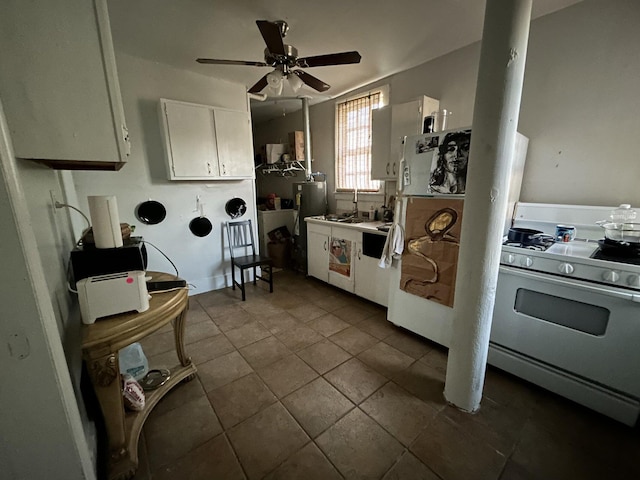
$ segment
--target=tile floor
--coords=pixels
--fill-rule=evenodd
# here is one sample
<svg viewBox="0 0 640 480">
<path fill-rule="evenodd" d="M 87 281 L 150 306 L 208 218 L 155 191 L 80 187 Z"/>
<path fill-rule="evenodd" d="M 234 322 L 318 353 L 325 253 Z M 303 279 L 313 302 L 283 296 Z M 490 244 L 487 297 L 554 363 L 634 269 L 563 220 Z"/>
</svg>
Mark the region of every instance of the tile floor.
<svg viewBox="0 0 640 480">
<path fill-rule="evenodd" d="M 139 445 L 140 465 L 135 479 L 227 479 L 427 479 L 459 480 L 480 479 L 640 479 L 640 435 L 634 430 L 497 370 L 489 367 L 480 412 L 471 416 L 445 404 L 443 395 L 447 350 L 386 322 L 385 309 L 325 284 L 289 271 L 276 272 L 273 295 L 260 286 L 248 288 L 246 303 L 240 301 L 240 292 L 227 289 L 191 297 L 186 334 L 187 350 L 198 367 L 197 378 L 174 389 L 157 406 L 147 419 Z M 152 368 L 177 364 L 171 331 L 166 328 L 142 342 Z"/>
</svg>

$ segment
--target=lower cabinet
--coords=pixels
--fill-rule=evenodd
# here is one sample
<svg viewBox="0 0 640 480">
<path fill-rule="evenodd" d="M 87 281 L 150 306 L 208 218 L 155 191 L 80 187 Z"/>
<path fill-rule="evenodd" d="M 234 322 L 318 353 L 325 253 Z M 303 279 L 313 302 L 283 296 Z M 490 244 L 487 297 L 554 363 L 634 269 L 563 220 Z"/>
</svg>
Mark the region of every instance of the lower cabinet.
<svg viewBox="0 0 640 480">
<path fill-rule="evenodd" d="M 347 228 L 332 227 L 331 232 L 329 248 L 329 282 L 330 284 L 352 293 L 355 291 L 355 273 L 356 267 L 355 262 L 358 239 L 361 236 L 359 231 Z"/>
<path fill-rule="evenodd" d="M 307 263 L 307 267 L 308 275 L 319 279 L 326 282 L 329 282 L 329 241 L 331 234 L 331 227 L 311 223 L 307 223 L 307 250 L 308 254 Z"/>
<path fill-rule="evenodd" d="M 380 259 L 363 254 L 362 243 L 359 243 L 356 255 L 355 280 L 355 293 L 359 296 L 384 306 L 388 306 L 388 300 L 390 276 L 390 268 L 382 269 L 378 265 Z"/>
<path fill-rule="evenodd" d="M 334 227 L 317 223 L 307 222 L 308 275 L 316 278 L 342 289 L 384 306 L 388 304 L 389 269 L 378 268 L 379 256 L 372 256 L 368 248 L 364 248 L 363 238 L 367 235 L 376 235 L 380 240 L 385 238 L 381 235 L 364 233 L 358 230 L 346 227 Z"/>
</svg>

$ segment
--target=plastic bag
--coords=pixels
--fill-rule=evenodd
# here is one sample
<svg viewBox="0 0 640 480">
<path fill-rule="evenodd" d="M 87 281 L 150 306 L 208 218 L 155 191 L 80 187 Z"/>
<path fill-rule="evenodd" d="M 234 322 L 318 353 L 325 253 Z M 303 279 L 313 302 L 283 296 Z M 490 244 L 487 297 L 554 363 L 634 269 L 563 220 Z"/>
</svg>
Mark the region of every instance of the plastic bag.
<svg viewBox="0 0 640 480">
<path fill-rule="evenodd" d="M 140 380 L 145 377 L 149 370 L 148 361 L 144 353 L 140 344 L 136 342 L 124 348 L 119 351 L 119 365 L 121 374 L 129 374 L 136 380 Z"/>
<path fill-rule="evenodd" d="M 122 378 L 123 386 L 122 385 L 125 408 L 135 411 L 143 411 L 145 404 L 145 395 L 143 389 L 137 381 L 129 374 L 123 374 Z"/>
</svg>

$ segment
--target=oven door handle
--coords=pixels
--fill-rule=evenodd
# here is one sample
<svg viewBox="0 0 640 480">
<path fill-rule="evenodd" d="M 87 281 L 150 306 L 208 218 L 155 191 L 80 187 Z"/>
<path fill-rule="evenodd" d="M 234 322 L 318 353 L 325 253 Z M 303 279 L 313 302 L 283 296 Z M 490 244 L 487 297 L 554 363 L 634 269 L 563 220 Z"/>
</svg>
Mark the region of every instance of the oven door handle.
<svg viewBox="0 0 640 480">
<path fill-rule="evenodd" d="M 640 294 L 635 293 L 609 289 L 594 285 L 591 285 L 585 282 L 578 282 L 574 280 L 570 280 L 553 276 L 549 274 L 542 274 L 500 265 L 500 271 L 525 278 L 568 287 L 573 288 L 579 288 L 590 292 L 640 303 Z"/>
</svg>

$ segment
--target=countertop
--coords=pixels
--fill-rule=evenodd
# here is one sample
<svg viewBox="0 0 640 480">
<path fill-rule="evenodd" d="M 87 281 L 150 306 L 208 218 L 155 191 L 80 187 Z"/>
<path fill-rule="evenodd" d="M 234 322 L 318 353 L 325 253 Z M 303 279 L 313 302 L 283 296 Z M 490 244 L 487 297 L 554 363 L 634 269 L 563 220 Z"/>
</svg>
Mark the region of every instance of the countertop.
<svg viewBox="0 0 640 480">
<path fill-rule="evenodd" d="M 309 223 L 323 224 L 327 226 L 345 228 L 365 232 L 378 234 L 386 236 L 388 232 L 377 229 L 379 227 L 390 226 L 392 223 L 380 221 L 365 221 L 358 223 L 339 222 L 334 220 L 327 220 L 325 216 L 314 216 L 310 217 L 305 217 L 305 221 Z"/>
</svg>

